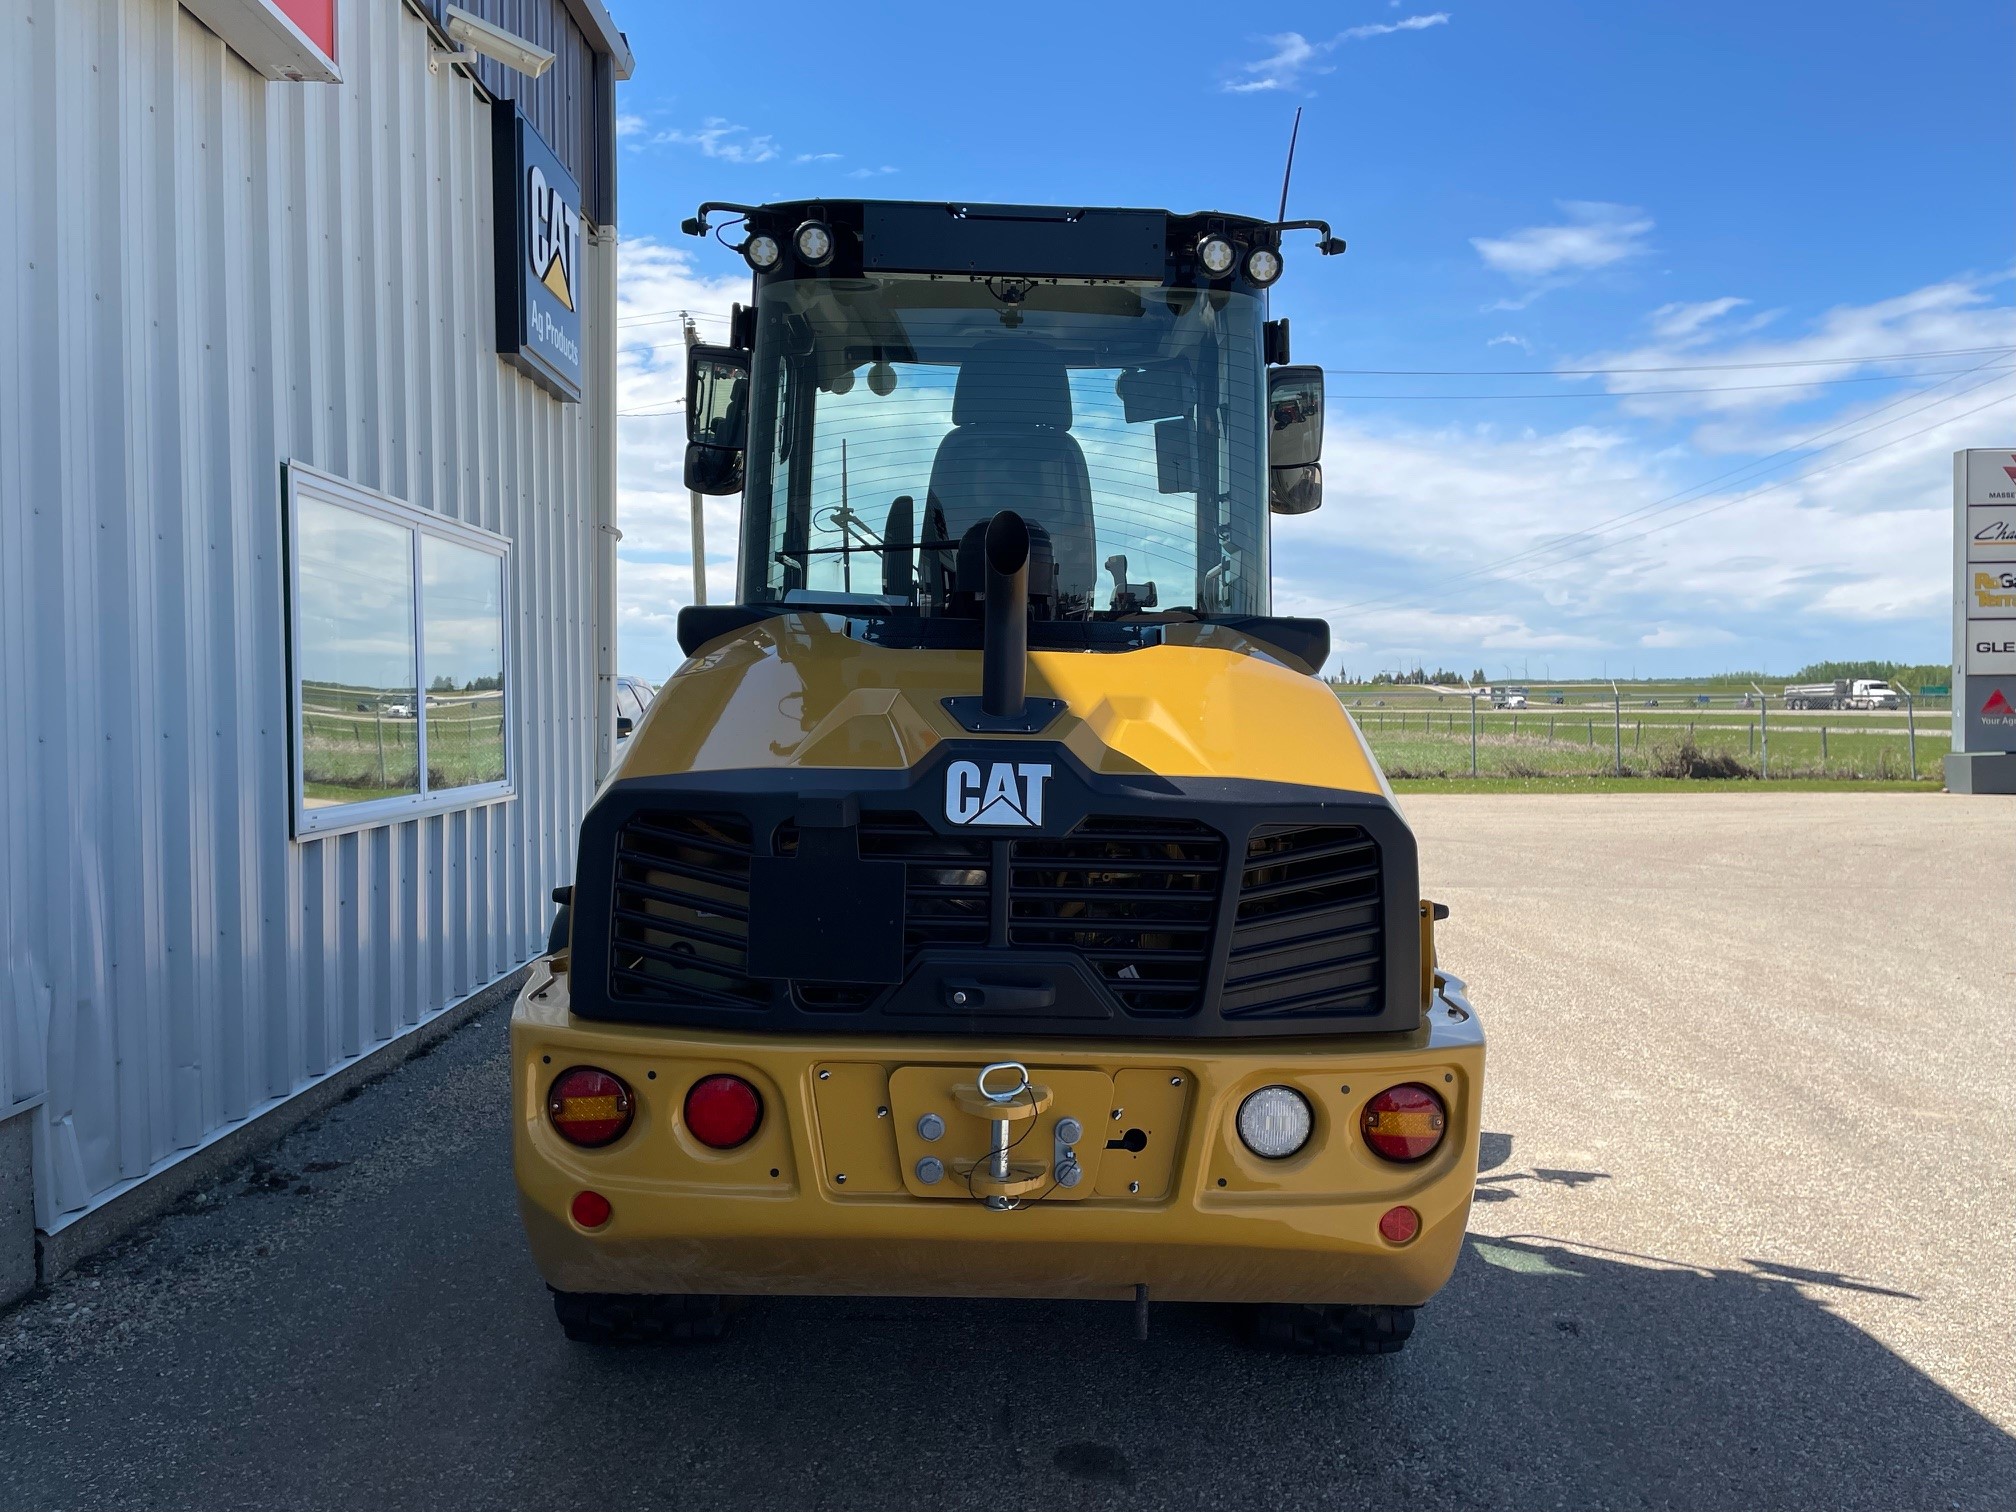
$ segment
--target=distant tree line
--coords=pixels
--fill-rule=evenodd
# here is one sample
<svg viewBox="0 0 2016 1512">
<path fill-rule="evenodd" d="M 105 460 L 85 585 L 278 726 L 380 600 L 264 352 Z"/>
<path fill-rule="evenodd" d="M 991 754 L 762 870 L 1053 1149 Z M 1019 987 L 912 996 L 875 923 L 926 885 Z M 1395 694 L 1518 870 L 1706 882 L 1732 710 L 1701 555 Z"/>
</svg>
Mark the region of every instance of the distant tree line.
<svg viewBox="0 0 2016 1512">
<path fill-rule="evenodd" d="M 1419 665 L 1410 671 L 1382 671 L 1374 675 L 1365 686 L 1394 686 L 1435 684 L 1448 685 L 1481 685 L 1487 680 L 1483 669 L 1477 669 L 1467 680 L 1462 673 L 1439 667 L 1431 673 Z M 1340 672 L 1336 682 L 1357 685 L 1348 672 Z"/>
<path fill-rule="evenodd" d="M 498 690 L 502 688 L 502 673 L 472 678 L 458 686 L 452 677 L 445 675 L 436 676 L 429 685 L 429 692 L 434 693 L 472 692 Z"/>
<path fill-rule="evenodd" d="M 1883 679 L 1915 691 L 1918 687 L 1947 685 L 1951 680 L 1951 666 L 1943 664 L 1910 664 L 1876 660 L 1830 661 L 1809 664 L 1787 680 L 1792 683 L 1814 683 L 1845 679 Z"/>
</svg>

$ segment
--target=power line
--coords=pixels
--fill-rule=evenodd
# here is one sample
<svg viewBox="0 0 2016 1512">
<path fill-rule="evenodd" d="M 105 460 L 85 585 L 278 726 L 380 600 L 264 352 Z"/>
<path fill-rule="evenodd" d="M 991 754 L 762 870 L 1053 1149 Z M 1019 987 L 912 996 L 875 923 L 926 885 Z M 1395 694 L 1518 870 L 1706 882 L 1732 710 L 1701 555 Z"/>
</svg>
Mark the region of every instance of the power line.
<svg viewBox="0 0 2016 1512">
<path fill-rule="evenodd" d="M 1981 364 L 1970 368 L 1938 370 L 1929 373 L 1866 375 L 1844 378 L 1765 384 L 1746 384 L 1680 388 L 1587 392 L 1560 392 L 1449 394 L 1337 394 L 1327 397 L 1341 400 L 1456 401 L 1491 400 L 1572 400 L 1595 402 L 1665 395 L 1688 395 L 1792 389 L 1879 382 L 1903 382 L 1913 378 L 1977 372 Z"/>
<path fill-rule="evenodd" d="M 629 410 L 619 410 L 617 414 L 619 418 L 661 416 L 681 411 L 685 408 L 684 401 L 675 401 L 664 407 Z"/>
<path fill-rule="evenodd" d="M 1709 371 L 1830 365 L 1845 365 L 2014 352 L 2016 347 L 2006 346 L 1792 360 L 1615 368 L 1506 370 L 1380 370 L 1331 368 L 1330 372 L 1359 376 L 1455 376 L 1478 377 L 1520 376 L 1587 376 L 1646 373 Z"/>
<path fill-rule="evenodd" d="M 1828 426 L 1761 458 L 1743 463 L 1698 483 L 1575 532 L 1560 536 L 1461 574 L 1445 582 L 1461 582 L 1486 575 L 1529 558 L 1547 553 L 1597 534 L 1613 526 L 1679 508 L 1714 485 L 1745 473 L 1755 474 L 1777 460 L 1809 449 L 1816 441 L 1850 426 L 1858 425 L 1947 383 L 1943 382 L 1902 395 L 1881 406 Z M 1827 450 L 1972 392 L 2008 376 L 2007 370 L 1999 370 L 1980 382 L 1828 444 Z M 1408 600 L 1415 595 L 1405 592 L 1344 604 L 1329 612 L 1344 612 Z M 1984 362 L 1962 373 L 1973 373 L 1988 365 Z"/>
<path fill-rule="evenodd" d="M 647 323 L 690 318 L 694 320 L 726 325 L 731 323 L 729 317 L 684 310 L 667 310 L 623 317 L 616 323 L 620 326 L 629 326 Z"/>
</svg>

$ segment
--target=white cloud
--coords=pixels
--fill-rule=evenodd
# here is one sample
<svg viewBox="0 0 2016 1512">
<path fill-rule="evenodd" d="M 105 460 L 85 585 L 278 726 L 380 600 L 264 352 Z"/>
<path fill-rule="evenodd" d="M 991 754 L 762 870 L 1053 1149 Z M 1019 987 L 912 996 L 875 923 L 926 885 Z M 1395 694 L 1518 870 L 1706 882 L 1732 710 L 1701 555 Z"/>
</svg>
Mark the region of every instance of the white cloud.
<svg viewBox="0 0 2016 1512">
<path fill-rule="evenodd" d="M 838 161 L 843 155 L 836 152 L 821 152 L 819 153 L 800 153 L 794 156 L 792 161 L 796 164 L 803 164 L 819 162 Z"/>
<path fill-rule="evenodd" d="M 1368 649 L 1352 653 L 1351 666 L 1473 665 L 1496 648 L 1561 651 L 1563 675 L 1615 670 L 1636 654 L 1676 671 L 1747 665 L 1791 670 L 1807 661 L 1857 654 L 1937 659 L 1945 650 L 1950 582 L 1950 453 L 2016 421 L 2016 374 L 1984 369 L 1924 391 L 1845 399 L 1795 425 L 1744 424 L 1714 412 L 1676 445 L 1668 414 L 1652 425 L 1633 399 L 1607 422 L 1552 431 L 1415 424 L 1333 414 L 1326 441 L 1327 506 L 1318 514 L 1274 521 L 1278 609 L 1329 617 L 1335 636 Z M 2016 345 L 2016 309 L 1986 302 L 1998 279 L 1954 279 L 1869 305 L 1829 310 L 1807 335 L 1768 347 L 1650 349 L 1623 355 L 1705 363 L 1748 352 L 1897 351 Z M 1771 380 L 1770 371 L 1645 375 L 1631 380 L 1667 386 Z M 1593 357 L 1567 366 L 1610 365 Z"/>
<path fill-rule="evenodd" d="M 1329 67 L 1317 66 L 1320 50 L 1299 33 L 1290 32 L 1259 39 L 1275 50 L 1270 55 L 1255 62 L 1240 65 L 1239 70 L 1247 78 L 1227 81 L 1222 87 L 1225 91 L 1242 93 L 1299 87 L 1304 71 L 1329 72 Z"/>
<path fill-rule="evenodd" d="M 1487 341 L 1487 347 L 1494 347 L 1500 345 L 1513 345 L 1530 354 L 1533 349 L 1531 343 L 1525 338 L 1514 333 L 1506 332 L 1491 338 Z"/>
<path fill-rule="evenodd" d="M 780 154 L 773 135 L 752 133 L 748 128 L 719 117 L 707 118 L 700 129 L 693 131 L 667 129 L 654 134 L 650 139 L 653 144 L 676 144 L 696 147 L 707 157 L 737 164 L 755 164 L 772 160 Z"/>
<path fill-rule="evenodd" d="M 1359 40 L 1401 32 L 1422 30 L 1448 23 L 1449 17 L 1447 13 L 1438 12 L 1430 14 L 1418 14 L 1390 24 L 1368 24 L 1348 28 L 1338 36 L 1338 41 Z"/>
<path fill-rule="evenodd" d="M 1626 415 L 1673 421 L 1699 415 L 1715 422 L 1697 429 L 1690 438 L 1697 450 L 1715 454 L 1766 453 L 1798 442 L 1825 423 L 1806 418 L 1793 425 L 1769 417 L 1830 394 L 1840 396 L 1842 417 L 1869 410 L 1898 397 L 1878 384 L 1841 383 L 1884 376 L 1942 378 L 1956 391 L 1992 374 L 2003 359 L 1992 352 L 1870 363 L 1870 356 L 2016 346 L 2016 312 L 1998 301 L 2008 275 L 1956 275 L 1887 300 L 1826 310 L 1803 332 L 1781 332 L 1772 340 L 1758 336 L 1779 312 L 1756 315 L 1724 332 L 1713 323 L 1746 302 L 1733 296 L 1693 304 L 1661 306 L 1648 317 L 1655 339 L 1640 345 L 1601 349 L 1563 362 L 1564 368 L 1655 369 L 1694 367 L 1695 371 L 1612 372 L 1600 380 L 1611 393 L 1624 397 Z M 1711 392 L 1657 393 L 1669 389 L 1707 389 Z M 1974 378 L 1961 371 L 1986 362 Z"/>
<path fill-rule="evenodd" d="M 896 167 L 884 165 L 877 168 L 861 168 L 850 171 L 846 176 L 853 179 L 864 179 L 894 174 L 899 171 Z"/>
<path fill-rule="evenodd" d="M 1524 281 L 1603 268 L 1649 250 L 1644 240 L 1654 227 L 1653 220 L 1636 207 L 1593 201 L 1563 201 L 1558 205 L 1567 219 L 1559 224 L 1523 228 L 1498 237 L 1471 237 L 1472 244 L 1489 267 Z"/>
<path fill-rule="evenodd" d="M 1702 328 L 1735 309 L 1750 302 L 1745 299 L 1732 296 L 1692 303 L 1669 303 L 1658 308 L 1647 319 L 1659 339 L 1679 342 L 1698 337 L 1702 332 Z"/>
<path fill-rule="evenodd" d="M 1392 23 L 1377 23 L 1351 27 L 1327 39 L 1313 42 L 1300 33 L 1290 32 L 1265 36 L 1256 39 L 1272 50 L 1265 58 L 1237 65 L 1221 87 L 1224 92 L 1242 93 L 1301 90 L 1309 76 L 1331 73 L 1334 67 L 1324 60 L 1342 44 L 1402 32 L 1419 31 L 1448 23 L 1447 12 L 1411 16 Z"/>
<path fill-rule="evenodd" d="M 615 134 L 619 139 L 637 136 L 646 129 L 647 123 L 643 116 L 632 113 L 618 113 L 615 125 Z"/>
</svg>

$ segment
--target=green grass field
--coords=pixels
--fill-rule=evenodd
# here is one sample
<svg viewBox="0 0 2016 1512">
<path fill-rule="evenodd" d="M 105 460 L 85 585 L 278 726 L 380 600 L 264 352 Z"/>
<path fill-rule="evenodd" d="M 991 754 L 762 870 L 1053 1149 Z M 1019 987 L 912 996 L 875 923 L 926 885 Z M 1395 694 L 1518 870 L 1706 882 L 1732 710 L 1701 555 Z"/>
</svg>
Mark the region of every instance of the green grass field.
<svg viewBox="0 0 2016 1512">
<path fill-rule="evenodd" d="M 369 693 L 364 699 L 351 696 L 355 690 L 304 689 L 302 748 L 304 793 L 310 804 L 325 805 L 412 794 L 417 791 L 419 722 L 413 717 L 387 715 L 386 708 L 398 702 L 411 706 L 411 695 Z M 426 711 L 429 789 L 439 790 L 501 781 L 505 774 L 505 747 L 500 699 L 477 696 L 430 703 Z"/>
</svg>

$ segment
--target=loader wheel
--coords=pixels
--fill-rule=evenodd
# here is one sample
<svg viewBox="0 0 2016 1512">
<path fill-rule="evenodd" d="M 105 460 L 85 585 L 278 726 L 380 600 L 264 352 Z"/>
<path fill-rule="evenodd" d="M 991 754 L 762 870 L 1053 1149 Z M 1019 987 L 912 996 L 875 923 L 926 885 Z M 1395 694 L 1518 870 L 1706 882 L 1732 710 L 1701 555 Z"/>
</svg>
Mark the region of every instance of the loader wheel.
<svg viewBox="0 0 2016 1512">
<path fill-rule="evenodd" d="M 684 1295 L 568 1293 L 552 1291 L 555 1314 L 569 1340 L 599 1346 L 716 1340 L 725 1332 L 727 1311 L 723 1297 L 711 1295 Z"/>
<path fill-rule="evenodd" d="M 1260 1347 L 1307 1355 L 1371 1355 L 1395 1353 L 1404 1347 L 1412 1331 L 1417 1308 L 1385 1305 L 1328 1304 L 1267 1304 L 1252 1309 L 1252 1339 Z"/>
</svg>

